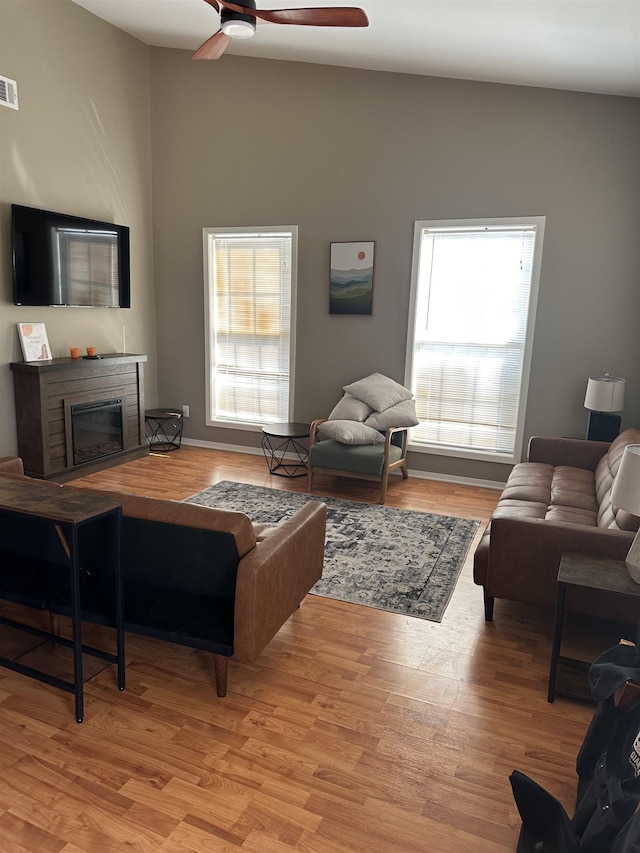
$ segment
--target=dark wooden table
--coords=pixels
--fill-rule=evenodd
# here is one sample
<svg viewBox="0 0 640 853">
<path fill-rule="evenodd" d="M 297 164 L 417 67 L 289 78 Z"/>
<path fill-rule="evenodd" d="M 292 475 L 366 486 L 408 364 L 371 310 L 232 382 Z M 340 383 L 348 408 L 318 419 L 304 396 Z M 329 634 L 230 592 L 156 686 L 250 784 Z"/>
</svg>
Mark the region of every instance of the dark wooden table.
<svg viewBox="0 0 640 853">
<path fill-rule="evenodd" d="M 566 553 L 561 558 L 557 581 L 558 583 L 548 689 L 548 702 L 553 702 L 556 693 L 583 699 L 589 698 L 588 690 L 581 691 L 575 682 L 583 676 L 586 686 L 586 676 L 590 663 L 560 656 L 567 590 L 572 587 L 581 587 L 624 596 L 640 598 L 640 586 L 631 579 L 625 562 L 591 557 L 587 555 Z M 559 664 L 563 664 L 572 674 L 571 682 L 568 686 L 556 685 Z M 637 608 L 640 616 L 640 600 Z"/>
<path fill-rule="evenodd" d="M 42 609 L 71 615 L 73 636 L 71 640 L 1 617 L 0 624 L 36 635 L 40 641 L 49 640 L 73 650 L 73 680 L 69 681 L 46 673 L 10 657 L 0 656 L 1 665 L 74 694 L 76 719 L 81 722 L 84 714 L 83 695 L 83 653 L 118 665 L 118 689 L 125 689 L 123 600 L 120 561 L 121 505 L 111 498 L 40 482 L 1 477 L 0 482 L 0 523 L 4 526 L 0 548 L 0 597 Z M 90 572 L 97 561 L 108 568 L 108 576 L 113 585 L 113 610 L 115 615 L 117 651 L 115 655 L 82 644 L 81 571 Z M 58 545 L 57 552 L 47 559 L 47 545 L 42 542 Z M 30 537 L 36 544 L 30 548 Z"/>
</svg>

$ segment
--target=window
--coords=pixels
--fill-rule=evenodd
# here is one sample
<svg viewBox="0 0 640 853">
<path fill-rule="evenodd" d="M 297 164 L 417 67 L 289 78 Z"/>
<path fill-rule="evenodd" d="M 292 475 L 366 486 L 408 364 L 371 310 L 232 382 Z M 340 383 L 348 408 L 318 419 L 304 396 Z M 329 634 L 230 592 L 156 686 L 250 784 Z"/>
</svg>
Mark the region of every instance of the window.
<svg viewBox="0 0 640 853">
<path fill-rule="evenodd" d="M 207 424 L 233 426 L 258 426 L 279 421 L 289 421 L 292 408 L 292 373 L 295 319 L 295 275 L 297 248 L 297 227 L 249 229 L 203 229 L 205 278 L 207 362 Z"/>
<path fill-rule="evenodd" d="M 414 392 L 420 425 L 412 430 L 411 447 L 416 450 L 509 462 L 518 461 L 523 437 L 526 395 L 545 217 L 531 217 L 524 220 L 502 219 L 416 223 L 405 384 Z"/>
</svg>

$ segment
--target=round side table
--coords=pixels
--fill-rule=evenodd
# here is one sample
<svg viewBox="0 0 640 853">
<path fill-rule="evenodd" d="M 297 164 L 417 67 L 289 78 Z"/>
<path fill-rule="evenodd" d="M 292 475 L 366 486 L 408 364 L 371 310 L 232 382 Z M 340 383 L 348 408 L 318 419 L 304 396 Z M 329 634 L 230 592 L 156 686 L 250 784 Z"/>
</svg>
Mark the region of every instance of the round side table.
<svg viewBox="0 0 640 853">
<path fill-rule="evenodd" d="M 310 436 L 310 426 L 302 423 L 276 423 L 263 427 L 261 445 L 270 473 L 275 475 L 293 478 L 306 475 L 306 468 L 308 460 L 308 448 L 299 441 Z"/>
<path fill-rule="evenodd" d="M 152 451 L 168 452 L 180 448 L 183 428 L 183 411 L 164 409 L 151 409 L 145 411 L 146 441 Z"/>
</svg>

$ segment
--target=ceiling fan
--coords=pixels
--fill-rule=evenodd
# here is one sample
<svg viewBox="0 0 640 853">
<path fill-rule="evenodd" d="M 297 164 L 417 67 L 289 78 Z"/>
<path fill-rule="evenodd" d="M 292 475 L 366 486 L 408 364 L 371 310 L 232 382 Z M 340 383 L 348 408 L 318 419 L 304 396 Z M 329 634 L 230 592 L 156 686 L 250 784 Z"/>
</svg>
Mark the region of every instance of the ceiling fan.
<svg viewBox="0 0 640 853">
<path fill-rule="evenodd" d="M 273 10 L 260 10 L 256 8 L 256 0 L 245 0 L 241 3 L 235 3 L 228 0 L 204 0 L 220 14 L 220 29 L 199 47 L 193 55 L 191 59 L 219 59 L 232 39 L 245 39 L 254 35 L 258 18 L 272 23 L 307 26 L 346 27 L 367 27 L 369 22 L 366 14 L 362 9 L 354 7 L 337 7 L 297 8 Z"/>
</svg>

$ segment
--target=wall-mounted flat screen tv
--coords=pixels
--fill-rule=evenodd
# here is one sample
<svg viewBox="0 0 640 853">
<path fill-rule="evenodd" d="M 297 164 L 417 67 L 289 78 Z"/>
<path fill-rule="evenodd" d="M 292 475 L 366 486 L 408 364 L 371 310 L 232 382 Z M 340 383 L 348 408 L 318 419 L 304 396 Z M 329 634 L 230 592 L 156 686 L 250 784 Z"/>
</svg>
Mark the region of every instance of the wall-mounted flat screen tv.
<svg viewBox="0 0 640 853">
<path fill-rule="evenodd" d="M 129 227 L 13 204 L 12 209 L 12 231 L 14 304 L 29 306 L 52 306 L 130 308 L 130 252 Z"/>
</svg>

